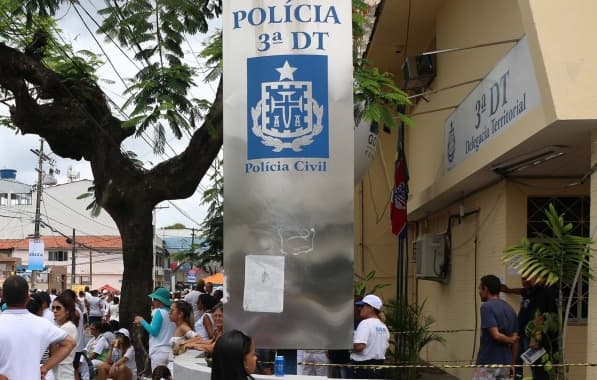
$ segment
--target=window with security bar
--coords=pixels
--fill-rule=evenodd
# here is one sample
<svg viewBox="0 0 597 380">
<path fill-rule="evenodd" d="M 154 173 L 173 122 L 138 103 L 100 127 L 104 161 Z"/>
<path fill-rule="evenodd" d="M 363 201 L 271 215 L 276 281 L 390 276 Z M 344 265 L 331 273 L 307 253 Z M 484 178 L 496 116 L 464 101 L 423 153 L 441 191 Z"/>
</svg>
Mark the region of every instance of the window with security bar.
<svg viewBox="0 0 597 380">
<path fill-rule="evenodd" d="M 548 206 L 552 202 L 559 214 L 564 213 L 565 222 L 573 224 L 572 234 L 585 237 L 589 237 L 590 218 L 589 214 L 590 210 L 590 197 L 586 196 L 579 197 L 529 197 L 527 200 L 527 237 L 532 240 L 540 233 L 550 236 L 550 231 L 545 221 L 545 210 Z M 580 279 L 572 296 L 571 307 L 569 314 L 569 322 L 573 324 L 586 323 L 588 314 L 589 286 L 587 280 Z M 568 298 L 570 294 L 570 287 L 564 287 L 564 306 L 568 302 Z"/>
<path fill-rule="evenodd" d="M 48 260 L 51 261 L 68 261 L 68 256 L 69 256 L 67 251 L 49 251 L 49 256 Z"/>
</svg>

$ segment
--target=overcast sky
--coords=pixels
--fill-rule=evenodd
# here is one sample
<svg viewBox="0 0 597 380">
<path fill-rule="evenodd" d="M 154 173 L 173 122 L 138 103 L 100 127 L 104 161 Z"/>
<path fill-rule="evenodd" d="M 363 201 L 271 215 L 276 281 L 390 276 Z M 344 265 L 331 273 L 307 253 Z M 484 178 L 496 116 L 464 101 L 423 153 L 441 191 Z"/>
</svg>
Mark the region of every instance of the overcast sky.
<svg viewBox="0 0 597 380">
<path fill-rule="evenodd" d="M 17 181 L 29 184 L 35 183 L 37 179 L 35 168 L 37 164 L 37 158 L 29 149 L 39 149 L 40 141 L 39 136 L 17 134 L 12 130 L 0 126 L 0 169 L 4 168 L 17 169 Z M 182 212 L 168 202 L 163 202 L 156 214 L 158 227 L 179 223 L 192 227 L 203 220 L 206 207 L 199 206 L 202 193 L 201 189 L 209 185 L 206 177 L 194 195 L 184 200 L 176 200 L 172 201 Z M 72 43 L 75 50 L 87 49 L 101 56 L 104 55 L 73 9 L 69 7 L 59 12 L 60 20 L 59 24 L 63 31 L 62 35 L 65 41 Z M 155 156 L 149 144 L 141 138 L 131 137 L 125 141 L 124 148 L 135 152 L 141 160 L 151 165 L 172 157 L 176 153 L 180 153 L 190 140 L 187 134 L 180 141 L 169 134 L 165 155 Z M 103 36 L 96 36 L 121 76 L 126 80 L 134 75 L 137 70 L 125 56 L 112 44 L 104 41 Z M 122 104 L 125 98 L 121 95 L 125 86 L 116 75 L 114 70 L 107 62 L 99 71 L 100 78 L 106 78 L 114 82 L 113 84 L 99 83 L 106 93 L 116 104 Z M 67 182 L 67 172 L 70 166 L 80 174 L 80 179 L 93 179 L 89 163 L 85 161 L 77 161 L 61 158 L 56 155 L 50 154 L 56 161 L 56 166 L 61 172 L 56 176 L 59 183 Z M 199 86 L 193 89 L 192 96 L 212 100 L 215 95 L 215 85 L 205 85 L 200 78 L 195 80 Z M 201 37 L 190 37 L 184 45 L 185 52 L 196 52 L 202 50 Z M 89 3 L 81 2 L 94 15 L 96 10 Z M 198 62 L 193 58 L 189 58 L 189 64 L 196 66 Z M 86 19 L 88 25 L 94 30 L 96 29 L 92 21 Z M 154 136 L 150 133 L 146 135 L 146 140 L 152 141 Z M 0 113 L 7 114 L 6 108 L 0 105 Z M 50 148 L 44 144 L 46 154 Z M 118 118 L 125 118 L 115 113 Z"/>
</svg>

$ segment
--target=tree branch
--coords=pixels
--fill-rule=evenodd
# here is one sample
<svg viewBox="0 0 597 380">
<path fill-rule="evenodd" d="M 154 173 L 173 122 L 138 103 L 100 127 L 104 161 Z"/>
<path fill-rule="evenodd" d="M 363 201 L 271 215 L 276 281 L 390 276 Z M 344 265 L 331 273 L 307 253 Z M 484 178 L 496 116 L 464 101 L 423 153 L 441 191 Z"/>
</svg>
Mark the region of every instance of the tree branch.
<svg viewBox="0 0 597 380">
<path fill-rule="evenodd" d="M 121 128 L 121 122 L 112 115 L 101 89 L 97 86 L 85 85 L 79 82 L 69 81 L 45 66 L 38 60 L 0 42 L 0 82 L 0 86 L 10 91 L 15 98 L 14 105 L 10 107 L 11 118 L 14 124 L 25 134 L 30 133 L 39 135 L 47 140 L 54 152 L 63 157 L 79 160 L 83 158 L 92 161 L 97 152 L 94 148 L 99 143 L 119 146 L 123 140 L 135 132 Z M 41 98 L 50 101 L 40 105 L 31 95 L 28 83 L 35 84 Z"/>
<path fill-rule="evenodd" d="M 193 135 L 185 151 L 174 157 L 157 165 L 144 176 L 144 186 L 151 184 L 156 203 L 168 199 L 180 199 L 189 197 L 194 193 L 201 179 L 217 156 L 223 141 L 223 98 L 222 79 L 220 79 L 215 99 L 202 125 Z"/>
</svg>

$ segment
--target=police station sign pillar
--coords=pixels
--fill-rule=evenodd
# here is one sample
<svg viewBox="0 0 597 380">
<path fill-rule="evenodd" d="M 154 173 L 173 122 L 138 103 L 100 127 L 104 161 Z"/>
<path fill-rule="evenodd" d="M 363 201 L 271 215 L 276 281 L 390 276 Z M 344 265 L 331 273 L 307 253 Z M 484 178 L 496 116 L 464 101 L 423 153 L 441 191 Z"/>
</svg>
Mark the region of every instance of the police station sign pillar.
<svg viewBox="0 0 597 380">
<path fill-rule="evenodd" d="M 354 140 L 353 129 L 351 0 L 323 0 L 311 1 L 232 0 L 224 2 L 224 199 L 224 257 L 228 298 L 225 329 L 240 329 L 254 336 L 260 348 L 348 348 L 351 344 L 353 309 L 353 242 Z"/>
</svg>

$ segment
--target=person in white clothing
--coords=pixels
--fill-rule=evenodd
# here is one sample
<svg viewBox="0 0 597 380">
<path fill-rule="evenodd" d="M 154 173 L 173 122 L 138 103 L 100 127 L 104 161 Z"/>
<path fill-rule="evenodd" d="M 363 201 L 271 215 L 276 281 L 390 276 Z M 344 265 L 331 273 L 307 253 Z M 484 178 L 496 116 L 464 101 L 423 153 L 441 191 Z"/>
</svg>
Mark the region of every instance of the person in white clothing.
<svg viewBox="0 0 597 380">
<path fill-rule="evenodd" d="M 78 338 L 77 327 L 80 319 L 80 315 L 77 311 L 75 302 L 71 297 L 64 294 L 62 294 L 54 299 L 51 309 L 54 314 L 55 320 L 62 330 L 66 331 L 76 342 Z M 53 370 L 55 380 L 71 380 L 75 378 L 75 369 L 73 365 L 76 353 L 74 348 L 63 361 L 61 361 Z"/>
<path fill-rule="evenodd" d="M 107 318 L 108 321 L 113 321 L 111 320 L 119 321 L 119 297 L 115 296 L 114 295 L 112 302 L 113 303 L 109 306 Z"/>
<path fill-rule="evenodd" d="M 116 338 L 113 343 L 111 350 L 106 358 L 106 362 L 102 364 L 98 367 L 98 373 L 97 380 L 104 380 L 109 378 L 113 380 L 130 380 L 137 377 L 137 373 L 134 348 L 131 344 L 129 330 L 122 328 L 116 331 Z"/>
<path fill-rule="evenodd" d="M 205 293 L 200 295 L 198 301 L 197 305 L 197 309 L 203 314 L 195 323 L 194 327 L 196 332 L 199 336 L 205 340 L 210 340 L 214 338 L 214 327 L 213 318 L 211 314 L 211 310 L 217 303 L 215 297 Z"/>
<path fill-rule="evenodd" d="M 170 294 L 168 290 L 160 287 L 152 293 L 148 295 L 152 300 L 152 305 L 154 310 L 151 323 L 146 322 L 142 316 L 136 316 L 134 320 L 135 324 L 142 326 L 149 334 L 149 356 L 151 360 L 152 371 L 158 366 L 162 365 L 167 366 L 171 350 L 170 344 L 170 340 L 176 328 L 175 324 L 169 319 L 169 312 L 171 304 Z"/>
<path fill-rule="evenodd" d="M 385 324 L 380 320 L 379 315 L 383 304 L 380 298 L 374 295 L 370 294 L 354 304 L 360 307 L 359 314 L 362 319 L 354 333 L 353 342 L 353 351 L 350 356 L 352 365 L 382 365 L 385 360 L 385 354 L 389 344 L 389 332 Z M 357 367 L 352 369 L 351 379 L 373 379 L 384 378 L 383 369 L 367 368 L 359 368 Z"/>
<path fill-rule="evenodd" d="M 197 283 L 194 289 L 189 292 L 189 293 L 185 295 L 184 300 L 186 302 L 192 307 L 194 322 L 195 324 L 202 315 L 202 311 L 198 310 L 197 305 L 198 299 L 200 295 L 204 293 L 204 285 L 205 287 L 204 281 L 200 279 Z"/>
<path fill-rule="evenodd" d="M 26 280 L 19 276 L 8 276 L 3 285 L 3 296 L 7 306 L 7 310 L 0 314 L 0 361 L 0 374 L 11 380 L 22 379 L 37 379 L 44 378 L 48 371 L 66 358 L 76 345 L 76 341 L 64 331 L 45 319 L 30 313 L 25 307 L 29 299 L 29 288 Z M 44 350 L 51 344 L 55 345 L 52 355 L 45 364 L 40 367 L 40 361 Z"/>
<path fill-rule="evenodd" d="M 103 312 L 103 306 L 101 299 L 97 296 L 98 294 L 97 290 L 93 290 L 90 296 L 86 297 L 89 309 L 89 323 L 98 322 L 102 322 Z"/>
</svg>

